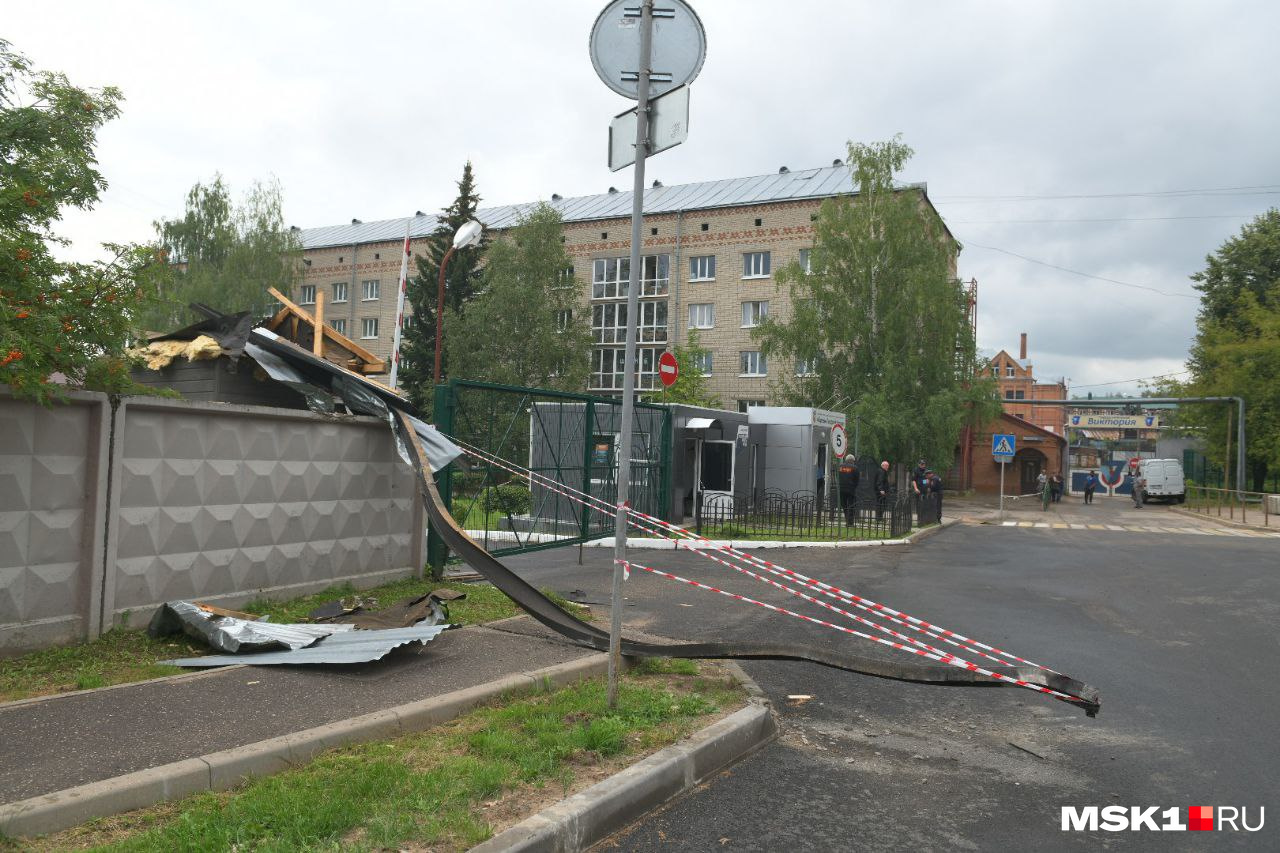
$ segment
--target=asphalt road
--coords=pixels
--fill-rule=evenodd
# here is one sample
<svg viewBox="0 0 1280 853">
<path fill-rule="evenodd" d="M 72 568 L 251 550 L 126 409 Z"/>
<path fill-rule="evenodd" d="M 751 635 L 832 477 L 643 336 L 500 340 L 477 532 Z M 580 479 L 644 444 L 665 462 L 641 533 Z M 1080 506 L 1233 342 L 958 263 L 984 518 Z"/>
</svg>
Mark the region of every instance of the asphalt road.
<svg viewBox="0 0 1280 853">
<path fill-rule="evenodd" d="M 1102 712 L 1095 720 L 1064 703 L 1019 689 L 922 686 L 855 675 L 808 664 L 750 661 L 745 668 L 771 696 L 784 733 L 778 741 L 600 846 L 604 850 L 1006 850 L 1115 848 L 1141 850 L 1280 849 L 1280 742 L 1276 730 L 1280 669 L 1276 657 L 1280 612 L 1280 540 L 1082 530 L 1031 529 L 963 524 L 909 547 L 771 551 L 771 559 L 1090 682 L 1101 689 Z M 870 643 L 642 573 L 632 573 L 624 616 L 627 628 L 683 639 L 785 637 L 819 644 Z M 1063 805 L 1181 807 L 1210 805 L 1247 807 L 1251 825 L 1265 806 L 1267 824 L 1261 832 L 1064 832 L 1059 827 Z M 587 548 L 581 568 L 576 550 L 562 549 L 508 559 L 534 584 L 607 602 L 611 551 Z M 817 609 L 691 553 L 632 552 L 635 560 L 811 613 Z"/>
</svg>

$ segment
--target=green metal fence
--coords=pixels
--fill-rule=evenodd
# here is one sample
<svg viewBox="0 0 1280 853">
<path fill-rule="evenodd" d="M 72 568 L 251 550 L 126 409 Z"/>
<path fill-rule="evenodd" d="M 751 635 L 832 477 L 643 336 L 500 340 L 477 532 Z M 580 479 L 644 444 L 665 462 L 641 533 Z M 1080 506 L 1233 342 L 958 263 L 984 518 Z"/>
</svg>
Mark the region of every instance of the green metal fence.
<svg viewBox="0 0 1280 853">
<path fill-rule="evenodd" d="M 621 400 L 544 389 L 502 385 L 464 380 L 452 380 L 436 387 L 434 426 L 466 448 L 471 448 L 603 500 L 615 502 Z M 579 543 L 613 533 L 613 521 L 533 477 L 508 470 L 499 462 L 465 456 L 437 475 L 440 494 L 457 522 L 493 554 L 510 554 Z M 637 402 L 633 423 L 631 499 L 634 508 L 664 518 L 670 501 L 672 417 L 667 407 Z M 429 537 L 429 561 L 439 574 L 447 557 L 442 541 Z"/>
</svg>

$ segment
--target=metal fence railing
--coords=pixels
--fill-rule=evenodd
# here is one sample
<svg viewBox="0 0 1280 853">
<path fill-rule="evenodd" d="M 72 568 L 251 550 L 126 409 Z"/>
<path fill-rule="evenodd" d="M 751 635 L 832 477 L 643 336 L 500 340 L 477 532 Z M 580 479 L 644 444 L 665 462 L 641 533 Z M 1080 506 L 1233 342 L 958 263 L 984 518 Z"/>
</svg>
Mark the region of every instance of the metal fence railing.
<svg viewBox="0 0 1280 853">
<path fill-rule="evenodd" d="M 695 527 L 701 535 L 715 539 L 822 541 L 899 538 L 911 531 L 915 514 L 920 511 L 920 525 L 937 522 L 936 513 L 930 518 L 929 506 L 918 508 L 909 493 L 893 493 L 881 504 L 872 499 L 860 499 L 846 507 L 818 501 L 813 492 L 786 492 L 766 490 L 759 496 L 709 495 L 695 515 Z"/>
<path fill-rule="evenodd" d="M 507 386 L 463 380 L 452 380 L 436 387 L 435 426 L 445 434 L 479 455 L 466 455 L 437 476 L 440 494 L 456 521 L 487 550 L 498 555 L 579 543 L 613 532 L 614 519 L 573 499 L 556 483 L 609 503 L 615 502 L 621 423 L 621 400 L 536 388 Z M 663 518 L 670 491 L 672 422 L 669 408 L 637 402 L 632 427 L 630 500 L 635 509 Z M 432 567 L 443 566 L 443 544 L 433 537 L 430 541 Z"/>
<path fill-rule="evenodd" d="M 1271 518 L 1280 513 L 1280 494 L 1234 490 L 1187 484 L 1185 507 L 1200 514 L 1249 524 L 1252 516 L 1252 523 L 1269 527 Z"/>
</svg>

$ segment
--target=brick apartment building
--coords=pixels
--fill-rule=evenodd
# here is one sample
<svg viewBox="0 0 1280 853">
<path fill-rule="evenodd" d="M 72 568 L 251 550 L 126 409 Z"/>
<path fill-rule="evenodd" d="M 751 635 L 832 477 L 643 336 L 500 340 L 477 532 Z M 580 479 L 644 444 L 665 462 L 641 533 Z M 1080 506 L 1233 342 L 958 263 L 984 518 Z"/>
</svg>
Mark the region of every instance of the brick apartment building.
<svg viewBox="0 0 1280 853">
<path fill-rule="evenodd" d="M 838 161 L 829 167 L 706 182 L 667 187 L 656 181 L 644 194 L 644 235 L 639 320 L 639 388 L 655 388 L 657 357 L 670 345 L 684 343 L 690 330 L 698 330 L 700 344 L 711 352 L 699 367 L 709 376 L 710 390 L 730 409 L 774 402 L 770 382 L 800 365 L 768 363 L 750 333 L 761 317 L 785 318 L 790 310 L 789 294 L 774 287 L 773 271 L 795 260 L 806 265 L 817 213 L 824 199 L 855 194 L 849 169 Z M 323 290 L 328 323 L 382 357 L 390 356 L 402 242 L 408 224 L 412 250 L 423 250 L 438 218 L 421 213 L 414 217 L 300 230 L 306 272 L 294 295 L 301 304 L 309 304 Z M 610 188 L 605 194 L 574 198 L 551 197 L 550 203 L 564 218 L 565 247 L 573 262 L 572 274 L 581 292 L 581 310 L 589 312 L 594 338 L 590 391 L 612 395 L 622 389 L 626 288 L 629 266 L 631 193 Z M 514 226 L 533 203 L 481 209 L 476 217 L 498 235 Z M 918 185 L 923 202 L 936 215 L 923 184 Z M 953 250 L 950 273 L 956 274 Z"/>
<path fill-rule="evenodd" d="M 1067 417 L 1066 407 L 1062 405 L 1033 405 L 1017 402 L 1025 400 L 1067 400 L 1067 389 L 1065 380 L 1061 379 L 1055 382 L 1040 382 L 1035 379 L 1033 366 L 1027 359 L 1027 334 L 1022 332 L 1020 340 L 1019 358 L 1015 359 L 1003 350 L 990 360 L 992 376 L 996 378 L 1005 413 L 1023 419 L 1048 432 L 1063 435 Z"/>
</svg>

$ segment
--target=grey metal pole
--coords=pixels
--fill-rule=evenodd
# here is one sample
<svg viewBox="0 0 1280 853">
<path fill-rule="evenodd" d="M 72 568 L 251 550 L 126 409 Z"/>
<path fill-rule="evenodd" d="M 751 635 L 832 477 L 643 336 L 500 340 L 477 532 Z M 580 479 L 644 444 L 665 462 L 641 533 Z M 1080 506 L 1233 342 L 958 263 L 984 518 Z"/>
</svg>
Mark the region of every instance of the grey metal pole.
<svg viewBox="0 0 1280 853">
<path fill-rule="evenodd" d="M 999 520 L 1003 522 L 1004 516 L 1004 478 L 1006 462 L 1003 458 L 1000 462 L 1000 484 L 999 507 Z"/>
<path fill-rule="evenodd" d="M 618 449 L 617 502 L 618 506 L 615 524 L 615 553 L 611 600 L 611 616 L 607 692 L 607 704 L 610 709 L 616 708 L 618 695 L 618 677 L 621 666 L 620 648 L 623 577 L 626 558 L 627 518 L 633 426 L 636 362 L 638 301 L 641 276 L 641 243 L 645 165 L 648 143 L 648 121 L 653 10 L 653 0 L 642 0 L 638 81 L 638 92 L 630 259 L 623 395 Z"/>
<path fill-rule="evenodd" d="M 1238 411 L 1237 437 L 1238 451 L 1237 474 L 1237 497 L 1243 503 L 1244 479 L 1246 475 L 1245 421 L 1245 405 L 1242 397 L 1237 397 Z"/>
</svg>

